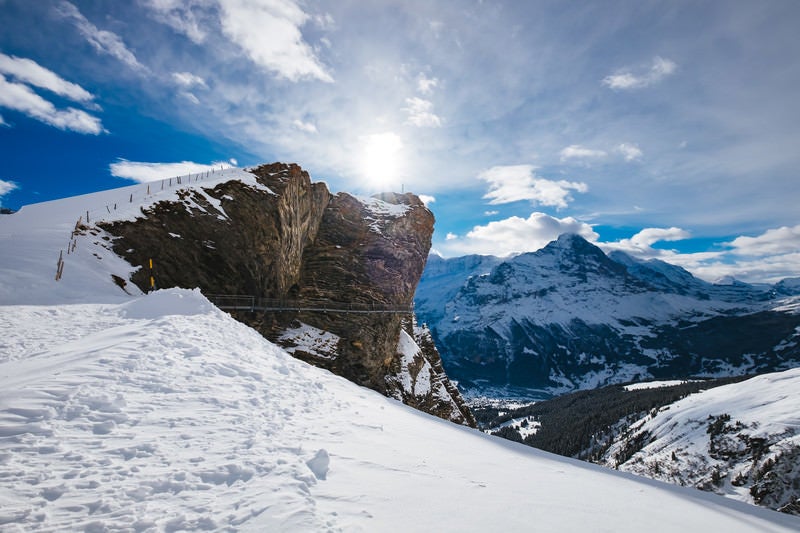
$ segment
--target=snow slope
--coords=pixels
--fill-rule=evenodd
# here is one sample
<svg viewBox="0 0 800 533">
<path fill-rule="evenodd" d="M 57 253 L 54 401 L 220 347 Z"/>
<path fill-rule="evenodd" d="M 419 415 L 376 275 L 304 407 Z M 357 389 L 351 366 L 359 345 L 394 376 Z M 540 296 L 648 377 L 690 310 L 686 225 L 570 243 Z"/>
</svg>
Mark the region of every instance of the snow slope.
<svg viewBox="0 0 800 533">
<path fill-rule="evenodd" d="M 365 531 L 471 530 L 564 531 L 798 531 L 800 520 L 708 494 L 649 481 L 548 454 L 435 419 L 292 358 L 252 330 L 212 307 L 197 291 L 169 289 L 123 303 L 0 307 L 0 524 L 2 531 L 124 530 Z"/>
<path fill-rule="evenodd" d="M 104 233 L 94 228 L 95 234 L 72 236 L 78 222 L 85 224 L 88 216 L 90 225 L 102 220 L 131 220 L 141 215 L 141 210 L 160 201 L 179 201 L 179 191 L 191 188 L 203 194 L 203 188 L 212 188 L 217 184 L 236 179 L 253 188 L 269 190 L 257 181 L 254 175 L 238 167 L 178 177 L 25 206 L 13 215 L 0 215 L 0 249 L 3 257 L 0 261 L 0 304 L 45 304 L 66 302 L 79 303 L 88 301 L 110 303 L 123 301 L 126 295 L 111 281 L 110 274 L 115 273 L 126 278 L 132 266 L 99 244 L 104 244 Z M 56 283 L 55 276 L 59 255 L 64 261 L 63 278 Z M 132 294 L 142 294 L 130 283 L 127 288 Z M 219 204 L 218 200 L 206 195 L 212 205 Z"/>
<path fill-rule="evenodd" d="M 766 498 L 763 504 L 778 508 L 794 501 L 799 495 L 797 484 L 799 464 L 795 461 L 800 453 L 800 368 L 758 376 L 742 382 L 718 387 L 688 396 L 631 424 L 626 433 L 613 444 L 600 462 L 610 467 L 683 485 L 698 486 L 747 502 L 754 502 L 754 496 L 750 489 L 755 485 L 759 500 Z M 647 444 L 619 465 L 618 456 L 638 438 Z M 771 483 L 768 493 L 758 488 L 765 483 Z"/>
</svg>

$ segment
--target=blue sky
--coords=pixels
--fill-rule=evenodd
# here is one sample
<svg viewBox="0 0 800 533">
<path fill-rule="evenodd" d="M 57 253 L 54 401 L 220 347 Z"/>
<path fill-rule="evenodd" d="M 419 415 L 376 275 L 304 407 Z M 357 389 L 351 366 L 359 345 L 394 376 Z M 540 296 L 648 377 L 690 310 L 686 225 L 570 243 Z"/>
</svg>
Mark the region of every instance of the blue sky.
<svg viewBox="0 0 800 533">
<path fill-rule="evenodd" d="M 607 250 L 621 249 L 643 258 L 658 258 L 681 265 L 709 281 L 728 275 L 749 281 L 772 281 L 800 274 L 800 103 L 797 96 L 800 85 L 800 3 L 793 1 L 490 1 L 140 0 L 125 2 L 0 0 L 0 204 L 15 209 L 23 205 L 182 173 L 210 165 L 295 161 L 334 190 L 366 194 L 392 189 L 423 194 L 437 218 L 433 249 L 446 256 L 480 253 L 497 255 L 536 250 L 565 231 L 578 232 Z"/>
</svg>

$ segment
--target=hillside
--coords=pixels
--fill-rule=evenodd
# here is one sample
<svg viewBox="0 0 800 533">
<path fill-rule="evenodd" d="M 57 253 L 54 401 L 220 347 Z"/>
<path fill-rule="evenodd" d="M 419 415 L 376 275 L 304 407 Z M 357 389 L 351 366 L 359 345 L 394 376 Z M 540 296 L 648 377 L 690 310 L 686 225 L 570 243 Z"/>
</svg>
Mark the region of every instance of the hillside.
<svg viewBox="0 0 800 533">
<path fill-rule="evenodd" d="M 297 164 L 273 163 L 249 169 L 226 169 L 24 207 L 20 212 L 0 218 L 0 246 L 7 251 L 6 278 L 0 273 L 0 301 L 38 303 L 85 301 L 86 292 L 111 302 L 158 287 L 200 288 L 206 295 L 232 295 L 271 304 L 269 309 L 249 307 L 230 312 L 298 357 L 420 409 L 460 423 L 475 425 L 470 412 L 443 370 L 435 344 L 425 341 L 424 329 L 416 328 L 410 304 L 429 250 L 434 216 L 414 194 L 389 194 L 368 198 L 330 192 L 324 183 L 315 183 Z M 330 339 L 327 350 L 296 350 L 295 332 L 316 331 Z M 395 312 L 325 312 L 331 305 L 335 308 L 357 306 L 359 310 L 389 309 Z M 412 343 L 400 342 L 408 336 Z"/>
<path fill-rule="evenodd" d="M 661 261 L 640 261 L 618 251 L 609 255 L 580 236 L 566 234 L 536 252 L 505 259 L 468 257 L 448 259 L 430 258 L 415 295 L 417 316 L 429 326 L 448 373 L 469 396 L 541 399 L 568 392 L 636 380 L 734 376 L 783 370 L 800 365 L 800 316 L 795 282 L 787 280 L 774 286 L 758 286 L 741 283 L 713 284 L 697 279 L 686 270 Z"/>
<path fill-rule="evenodd" d="M 293 358 L 249 328 L 217 310 L 197 292 L 173 289 L 131 299 L 121 304 L 79 304 L 50 306 L 0 305 L 3 349 L 0 364 L 0 522 L 4 531 L 55 530 L 104 530 L 387 531 L 405 530 L 616 531 L 797 531 L 799 519 L 696 491 L 645 480 L 534 450 L 426 415 Z"/>
<path fill-rule="evenodd" d="M 800 452 L 800 420 L 795 409 L 800 403 L 800 368 L 754 377 L 682 382 L 650 382 L 614 386 L 588 391 L 581 391 L 530 405 L 506 407 L 488 404 L 474 409 L 484 431 L 544 450 L 683 486 L 690 486 L 800 516 L 800 470 L 796 467 Z"/>
</svg>

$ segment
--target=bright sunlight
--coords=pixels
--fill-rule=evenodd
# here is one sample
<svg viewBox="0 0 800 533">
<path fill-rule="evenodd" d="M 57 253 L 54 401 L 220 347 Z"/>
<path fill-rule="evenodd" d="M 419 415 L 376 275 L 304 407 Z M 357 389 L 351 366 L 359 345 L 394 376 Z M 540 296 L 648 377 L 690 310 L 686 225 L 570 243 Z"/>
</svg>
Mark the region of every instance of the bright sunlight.
<svg viewBox="0 0 800 533">
<path fill-rule="evenodd" d="M 390 132 L 367 135 L 360 137 L 362 149 L 360 167 L 362 177 L 370 188 L 378 188 L 382 192 L 401 189 L 401 169 L 402 161 L 401 154 L 403 146 L 402 140 L 397 134 Z"/>
</svg>

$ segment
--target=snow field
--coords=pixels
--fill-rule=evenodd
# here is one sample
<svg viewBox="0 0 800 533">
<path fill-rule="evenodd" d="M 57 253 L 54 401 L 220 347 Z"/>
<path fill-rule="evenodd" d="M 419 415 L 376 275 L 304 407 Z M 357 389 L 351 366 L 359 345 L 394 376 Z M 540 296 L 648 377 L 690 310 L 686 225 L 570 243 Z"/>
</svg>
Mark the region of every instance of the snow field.
<svg viewBox="0 0 800 533">
<path fill-rule="evenodd" d="M 97 304 L 52 307 L 0 306 L 0 323 L 5 325 L 0 365 L 0 528 L 4 531 L 170 531 L 185 530 L 300 531 L 642 531 L 798 531 L 799 519 L 698 492 L 644 480 L 530 449 L 425 415 L 297 360 L 212 306 L 196 291 L 170 289 L 119 305 Z"/>
</svg>

